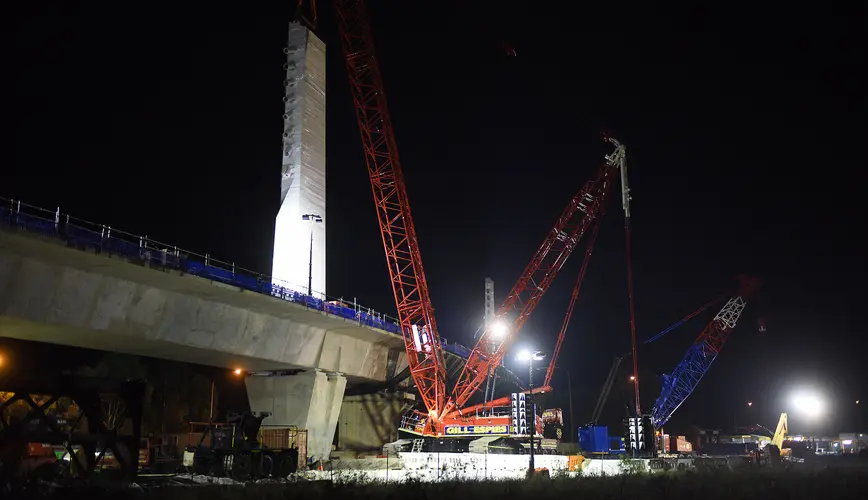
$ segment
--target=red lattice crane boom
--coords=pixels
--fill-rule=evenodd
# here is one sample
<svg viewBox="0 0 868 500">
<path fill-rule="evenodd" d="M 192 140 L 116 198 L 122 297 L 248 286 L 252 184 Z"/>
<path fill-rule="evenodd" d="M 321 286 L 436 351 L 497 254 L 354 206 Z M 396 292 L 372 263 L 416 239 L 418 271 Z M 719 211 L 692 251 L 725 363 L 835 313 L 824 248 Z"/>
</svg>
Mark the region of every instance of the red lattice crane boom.
<svg viewBox="0 0 868 500">
<path fill-rule="evenodd" d="M 557 341 L 548 366 L 543 384 L 543 387 L 549 387 L 555 370 L 559 352 L 564 341 L 571 318 L 592 253 L 599 230 L 600 224 L 600 218 L 597 218 L 592 230 L 586 247 L 584 259 L 574 287 L 566 313 L 558 336 Z"/>
<path fill-rule="evenodd" d="M 441 414 L 442 418 L 457 412 L 481 386 L 492 368 L 499 364 L 509 346 L 517 339 L 517 335 L 578 243 L 601 213 L 615 174 L 622 165 L 618 159 L 623 155 L 623 146 L 616 144 L 616 152 L 608 156 L 606 162 L 591 180 L 587 182 L 571 200 L 507 297 L 496 316 L 501 321 L 509 321 L 509 332 L 493 353 L 486 351 L 492 340 L 491 333 L 486 330 L 476 343 Z"/>
<path fill-rule="evenodd" d="M 392 125 L 385 95 L 383 82 L 376 56 L 367 9 L 362 0 L 334 0 L 338 27 L 364 151 L 396 304 L 398 318 L 403 336 L 412 378 L 429 415 L 436 417 L 445 404 L 445 368 L 438 331 L 423 268 Z"/>
</svg>

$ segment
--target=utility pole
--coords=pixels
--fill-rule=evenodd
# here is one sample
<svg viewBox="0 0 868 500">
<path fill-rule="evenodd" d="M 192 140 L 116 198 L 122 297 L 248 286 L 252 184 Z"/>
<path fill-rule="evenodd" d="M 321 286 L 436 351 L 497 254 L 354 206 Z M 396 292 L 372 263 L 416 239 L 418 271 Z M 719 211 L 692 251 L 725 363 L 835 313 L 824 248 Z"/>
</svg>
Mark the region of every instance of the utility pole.
<svg viewBox="0 0 868 500">
<path fill-rule="evenodd" d="M 527 407 L 532 413 L 533 417 L 529 423 L 530 433 L 529 467 L 528 474 L 528 478 L 533 478 L 535 472 L 534 449 L 534 437 L 536 429 L 535 399 L 533 395 L 533 364 L 535 353 L 532 353 L 528 361 L 529 371 L 529 392 L 527 397 L 532 398 Z"/>
<path fill-rule="evenodd" d="M 214 395 L 215 393 L 215 380 L 212 374 L 211 381 L 210 395 L 209 414 L 209 423 L 213 422 Z"/>
<path fill-rule="evenodd" d="M 323 223 L 322 215 L 312 214 L 305 214 L 301 216 L 303 220 L 310 221 L 310 236 L 309 259 L 309 271 L 308 282 L 307 295 L 312 297 L 312 269 L 313 247 L 314 235 L 313 228 L 315 223 Z"/>
<path fill-rule="evenodd" d="M 569 432 L 571 433 L 571 442 L 575 442 L 576 437 L 575 433 L 577 429 L 574 424 L 573 413 L 573 403 L 571 383 L 571 374 L 569 369 L 566 369 L 568 380 L 569 411 L 570 409 L 569 418 L 570 428 Z"/>
<path fill-rule="evenodd" d="M 528 479 L 534 477 L 535 469 L 535 449 L 536 418 L 535 399 L 533 393 L 534 386 L 533 383 L 533 362 L 543 360 L 545 355 L 540 351 L 524 351 L 519 354 L 518 361 L 528 361 L 529 376 L 528 381 L 528 391 L 525 397 L 525 409 L 528 422 L 530 442 L 529 451 L 529 467 L 527 475 Z"/>
<path fill-rule="evenodd" d="M 495 316 L 496 312 L 494 300 L 494 281 L 489 277 L 485 277 L 484 300 L 483 334 L 491 331 L 495 321 Z M 496 365 L 491 370 L 487 379 L 484 395 L 484 402 L 494 399 L 494 395 L 496 378 Z M 497 351 L 497 346 L 491 338 L 488 345 L 490 354 L 492 354 Z"/>
</svg>

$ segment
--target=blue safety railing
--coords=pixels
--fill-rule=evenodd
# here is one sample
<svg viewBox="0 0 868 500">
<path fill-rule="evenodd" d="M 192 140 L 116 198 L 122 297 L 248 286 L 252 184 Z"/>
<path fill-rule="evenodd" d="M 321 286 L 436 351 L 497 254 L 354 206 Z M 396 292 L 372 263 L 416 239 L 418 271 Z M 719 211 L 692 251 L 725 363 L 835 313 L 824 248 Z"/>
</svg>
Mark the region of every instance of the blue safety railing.
<svg viewBox="0 0 868 500">
<path fill-rule="evenodd" d="M 329 314 L 357 322 L 363 325 L 397 334 L 401 333 L 396 319 L 387 315 L 359 305 L 354 299 L 351 303 L 339 298 L 330 298 L 318 293 L 307 295 L 296 290 L 305 289 L 259 273 L 239 267 L 234 264 L 211 258 L 209 254 L 201 255 L 142 236 L 135 235 L 109 226 L 93 223 L 61 213 L 59 208 L 53 211 L 44 209 L 13 200 L 0 197 L 0 225 L 6 226 L 62 240 L 70 247 L 123 256 L 133 262 L 158 267 L 174 269 L 190 274 L 278 298 Z"/>
</svg>

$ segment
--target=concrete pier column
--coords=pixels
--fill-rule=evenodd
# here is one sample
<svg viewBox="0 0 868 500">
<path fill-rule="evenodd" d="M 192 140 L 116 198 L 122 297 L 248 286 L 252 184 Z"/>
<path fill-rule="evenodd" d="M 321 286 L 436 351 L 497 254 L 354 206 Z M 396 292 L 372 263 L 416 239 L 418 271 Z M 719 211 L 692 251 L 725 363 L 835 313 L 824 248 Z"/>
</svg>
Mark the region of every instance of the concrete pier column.
<svg viewBox="0 0 868 500">
<path fill-rule="evenodd" d="M 245 380 L 251 410 L 257 412 L 267 411 L 273 414 L 263 421 L 263 425 L 274 426 L 295 426 L 308 431 L 308 456 L 316 460 L 327 460 L 331 450 L 346 385 L 346 378 L 341 373 L 328 373 L 318 370 L 310 370 L 295 375 L 277 376 L 249 376 Z"/>
<path fill-rule="evenodd" d="M 340 450 L 364 452 L 369 451 L 381 452 L 384 445 L 398 439 L 397 433 L 402 416 L 411 408 L 415 401 L 414 395 L 404 392 L 397 393 L 348 396 L 344 399 L 338 424 L 338 446 Z"/>
</svg>

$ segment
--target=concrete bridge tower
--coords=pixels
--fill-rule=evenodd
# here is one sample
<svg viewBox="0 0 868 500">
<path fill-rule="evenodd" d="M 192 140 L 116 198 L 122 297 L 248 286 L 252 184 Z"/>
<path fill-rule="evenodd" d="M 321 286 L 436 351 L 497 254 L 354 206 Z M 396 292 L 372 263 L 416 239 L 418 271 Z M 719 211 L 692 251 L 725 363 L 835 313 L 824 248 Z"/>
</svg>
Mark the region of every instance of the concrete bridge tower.
<svg viewBox="0 0 868 500">
<path fill-rule="evenodd" d="M 298 22 L 291 22 L 289 28 L 288 43 L 284 50 L 287 56 L 285 63 L 282 166 L 280 195 L 281 203 L 275 224 L 272 276 L 283 285 L 307 294 L 309 286 L 314 297 L 323 298 L 326 292 L 326 92 L 325 44 L 310 30 Z"/>
</svg>

